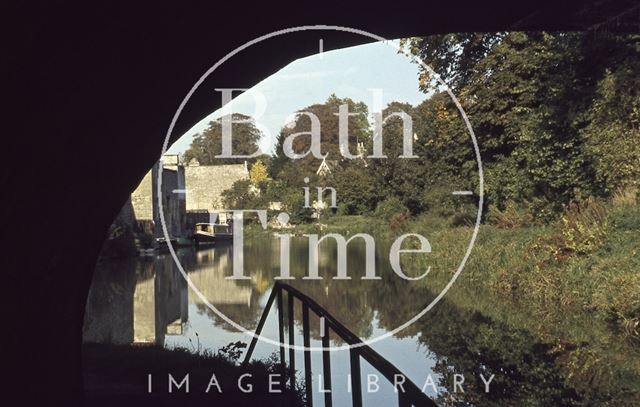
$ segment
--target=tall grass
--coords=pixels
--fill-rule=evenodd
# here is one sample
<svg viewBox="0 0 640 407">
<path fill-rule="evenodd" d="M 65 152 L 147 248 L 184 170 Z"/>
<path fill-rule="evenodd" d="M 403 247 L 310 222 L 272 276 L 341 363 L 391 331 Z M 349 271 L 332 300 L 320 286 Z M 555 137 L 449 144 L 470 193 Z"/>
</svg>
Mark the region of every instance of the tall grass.
<svg viewBox="0 0 640 407">
<path fill-rule="evenodd" d="M 551 307 L 574 306 L 616 322 L 625 327 L 632 326 L 631 335 L 637 335 L 635 322 L 640 319 L 640 207 L 627 197 L 623 199 L 619 197 L 606 202 L 601 200 L 589 199 L 569 205 L 558 221 L 550 225 L 505 228 L 503 220 L 499 225 L 483 225 L 469 262 L 465 270 L 465 274 L 497 292 L 514 296 L 536 305 Z M 444 237 L 443 242 L 451 242 L 451 238 Z"/>
</svg>

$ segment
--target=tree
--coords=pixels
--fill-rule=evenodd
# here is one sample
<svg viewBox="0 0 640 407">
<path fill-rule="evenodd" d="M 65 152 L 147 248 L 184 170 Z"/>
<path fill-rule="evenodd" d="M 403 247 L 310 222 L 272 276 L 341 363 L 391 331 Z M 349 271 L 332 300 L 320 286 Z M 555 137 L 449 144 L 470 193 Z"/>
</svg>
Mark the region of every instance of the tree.
<svg viewBox="0 0 640 407">
<path fill-rule="evenodd" d="M 343 214 L 354 215 L 366 214 L 372 212 L 375 208 L 380 196 L 375 180 L 369 171 L 361 165 L 355 164 L 336 172 L 333 178 L 338 195 L 337 203 L 339 207 L 339 213 Z M 329 202 L 329 197 L 325 200 Z"/>
<path fill-rule="evenodd" d="M 638 74 L 640 70 L 640 59 L 638 55 L 637 45 L 640 40 L 640 34 L 627 37 L 614 37 L 615 43 L 607 48 L 614 56 L 615 64 L 610 64 L 597 84 L 593 101 L 584 115 L 584 122 L 588 123 L 580 132 L 585 139 L 588 156 L 593 163 L 597 182 L 601 183 L 607 193 L 630 186 L 638 187 L 640 182 L 640 80 Z"/>
<path fill-rule="evenodd" d="M 409 50 L 418 55 L 449 83 L 469 116 L 478 140 L 484 164 L 487 201 L 502 208 L 510 200 L 534 204 L 537 214 L 557 213 L 569 201 L 591 195 L 604 195 L 617 186 L 628 184 L 639 172 L 637 142 L 633 143 L 633 107 L 640 86 L 627 72 L 637 72 L 640 51 L 637 47 L 637 36 L 621 36 L 601 33 L 597 36 L 579 33 L 512 32 L 485 34 L 453 34 L 403 41 Z M 434 83 L 427 70 L 421 69 L 421 88 L 426 91 L 433 88 Z M 619 91 L 626 95 L 626 106 L 613 102 L 612 93 Z M 618 78 L 617 90 L 612 89 L 614 78 Z"/>
<path fill-rule="evenodd" d="M 209 127 L 201 133 L 195 135 L 189 148 L 184 153 L 183 160 L 187 163 L 193 159 L 195 159 L 202 165 L 238 164 L 247 160 L 243 158 L 215 158 L 222 153 L 222 118 L 219 118 L 209 123 Z M 233 155 L 253 155 L 258 149 L 258 142 L 261 136 L 261 133 L 254 123 L 252 118 L 242 114 L 234 113 L 232 116 L 233 122 L 231 127 L 232 135 L 232 151 Z"/>
<path fill-rule="evenodd" d="M 321 161 L 310 154 L 303 158 L 294 161 L 284 154 L 283 145 L 286 138 L 296 133 L 307 132 L 311 130 L 311 118 L 305 112 L 311 113 L 317 117 L 320 123 L 321 143 L 321 154 L 328 154 L 328 160 L 344 161 L 339 149 L 339 119 L 338 115 L 340 105 L 347 105 L 350 113 L 357 114 L 348 118 L 349 144 L 349 149 L 352 154 L 356 154 L 357 148 L 357 143 L 366 141 L 371 134 L 367 118 L 368 112 L 367 106 L 362 102 L 356 102 L 348 98 L 340 98 L 332 94 L 324 103 L 312 105 L 300 110 L 292 124 L 283 128 L 278 137 L 275 156 L 272 161 L 269 171 L 272 177 L 280 179 L 286 178 L 291 181 L 291 185 L 302 186 L 302 178 L 314 175 Z M 301 135 L 294 139 L 292 148 L 295 153 L 307 152 L 311 144 L 311 136 Z"/>
<path fill-rule="evenodd" d="M 309 208 L 305 208 L 304 197 L 303 191 L 295 188 L 286 188 L 281 196 L 281 201 L 286 211 L 290 216 L 290 222 L 293 224 L 305 223 L 311 221 L 313 213 L 313 209 Z"/>
<path fill-rule="evenodd" d="M 222 199 L 225 207 L 236 209 L 254 209 L 258 208 L 254 204 L 255 195 L 251 189 L 251 182 L 248 180 L 238 180 L 228 189 L 222 192 Z"/>
<path fill-rule="evenodd" d="M 468 84 L 477 73 L 477 64 L 481 60 L 505 37 L 507 33 L 453 33 L 444 35 L 436 35 L 427 37 L 406 39 L 401 40 L 401 47 L 405 48 L 410 53 L 419 57 L 455 91 Z M 421 66 L 419 79 L 421 88 L 425 90 L 436 85 L 437 81 L 428 71 Z"/>
<path fill-rule="evenodd" d="M 251 182 L 255 187 L 266 181 L 270 179 L 267 171 L 267 167 L 264 164 L 261 159 L 258 159 L 252 166 L 249 173 L 250 178 Z"/>
<path fill-rule="evenodd" d="M 403 153 L 403 122 L 398 116 L 391 116 L 384 122 L 382 138 L 383 150 L 387 158 L 368 160 L 369 165 L 368 169 L 372 174 L 380 194 L 378 201 L 382 201 L 386 197 L 396 196 L 414 215 L 423 209 L 422 202 L 422 194 L 427 182 L 427 177 L 422 145 L 425 141 L 424 137 L 414 137 L 412 141 L 414 147 L 413 152 L 418 158 L 399 158 Z M 383 111 L 383 117 L 387 117 L 396 112 L 403 112 L 412 117 L 414 124 L 416 120 L 416 113 L 411 105 L 405 103 L 391 102 Z M 373 151 L 372 140 L 368 140 L 365 148 L 369 151 Z"/>
</svg>

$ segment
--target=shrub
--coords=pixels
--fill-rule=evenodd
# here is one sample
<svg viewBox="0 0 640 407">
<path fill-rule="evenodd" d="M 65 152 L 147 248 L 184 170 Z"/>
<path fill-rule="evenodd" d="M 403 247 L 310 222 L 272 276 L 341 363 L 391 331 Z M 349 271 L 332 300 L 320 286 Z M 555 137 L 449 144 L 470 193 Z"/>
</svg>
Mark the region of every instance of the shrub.
<svg viewBox="0 0 640 407">
<path fill-rule="evenodd" d="M 304 194 L 300 191 L 296 189 L 287 189 L 282 198 L 282 203 L 284 207 L 289 214 L 291 223 L 295 224 L 304 223 L 311 221 L 313 213 L 313 209 L 304 207 Z"/>
<path fill-rule="evenodd" d="M 595 251 L 603 244 L 606 237 L 607 217 L 606 209 L 603 203 L 593 198 L 589 198 L 581 203 L 571 203 L 561 219 L 562 225 L 561 232 L 565 250 L 578 255 L 589 254 Z"/>
<path fill-rule="evenodd" d="M 488 212 L 487 219 L 490 223 L 501 229 L 509 229 L 530 226 L 533 222 L 533 215 L 528 211 L 518 207 L 513 201 L 508 201 L 504 210 L 500 210 L 497 206 L 491 205 Z"/>
<path fill-rule="evenodd" d="M 459 208 L 460 197 L 454 197 L 451 193 L 451 189 L 449 185 L 432 185 L 423 193 L 423 203 L 427 211 L 443 217 L 448 217 L 453 215 Z"/>
<path fill-rule="evenodd" d="M 640 197 L 638 189 L 635 187 L 626 187 L 626 188 L 618 190 L 612 195 L 611 200 L 611 206 L 615 208 L 626 208 L 633 207 L 638 205 L 638 201 Z"/>
<path fill-rule="evenodd" d="M 402 229 L 406 226 L 407 222 L 409 219 L 409 213 L 410 212 L 407 211 L 403 212 L 399 212 L 394 214 L 389 221 L 389 226 L 393 231 L 397 231 Z"/>
<path fill-rule="evenodd" d="M 244 209 L 252 209 L 251 201 L 255 194 L 251 187 L 252 185 L 249 180 L 239 180 L 233 183 L 232 187 L 222 192 L 222 201 L 227 208 Z"/>
<path fill-rule="evenodd" d="M 402 203 L 399 198 L 394 196 L 390 196 L 378 204 L 375 211 L 375 216 L 381 219 L 390 221 L 394 215 L 399 214 L 404 214 L 408 212 L 408 210 Z"/>
<path fill-rule="evenodd" d="M 593 198 L 589 198 L 581 202 L 573 202 L 568 205 L 560 220 L 555 226 L 555 231 L 549 236 L 541 239 L 532 246 L 534 253 L 544 252 L 551 255 L 554 260 L 561 261 L 573 256 L 589 255 L 602 246 L 606 238 L 607 220 L 606 208 L 602 202 Z M 549 259 L 543 259 L 544 264 Z"/>
<path fill-rule="evenodd" d="M 455 212 L 449 220 L 449 227 L 472 226 L 476 223 L 476 216 L 466 212 Z"/>
</svg>

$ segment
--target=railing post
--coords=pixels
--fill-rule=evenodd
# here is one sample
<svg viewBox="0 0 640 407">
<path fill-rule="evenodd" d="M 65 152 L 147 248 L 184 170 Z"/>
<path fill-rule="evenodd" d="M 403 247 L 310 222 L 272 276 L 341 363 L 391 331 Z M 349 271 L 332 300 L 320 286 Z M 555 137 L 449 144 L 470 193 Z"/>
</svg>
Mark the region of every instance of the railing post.
<svg viewBox="0 0 640 407">
<path fill-rule="evenodd" d="M 286 384 L 286 363 L 285 359 L 284 338 L 284 323 L 283 312 L 284 308 L 283 306 L 282 289 L 278 288 L 277 296 L 278 314 L 278 325 L 279 335 L 280 349 L 279 349 L 281 365 L 281 375 Z"/>
<path fill-rule="evenodd" d="M 385 376 L 392 383 L 396 374 L 402 373 L 388 361 L 364 343 L 312 299 L 290 286 L 277 282 L 274 286 L 256 331 L 257 335 L 261 331 L 273 301 L 277 299 L 278 313 L 278 325 L 279 329 L 281 376 L 286 387 L 287 376 L 291 378 L 291 389 L 295 391 L 295 352 L 293 348 L 294 344 L 294 301 L 296 297 L 301 301 L 303 317 L 303 339 L 305 347 L 304 355 L 305 361 L 305 380 L 307 405 L 312 405 L 312 389 L 310 343 L 309 310 L 313 310 L 321 319 L 322 352 L 323 362 L 324 405 L 331 407 L 332 403 L 330 348 L 329 327 L 340 337 L 351 345 L 363 345 L 359 348 L 350 350 L 352 400 L 353 406 L 362 407 L 362 389 L 360 365 L 360 358 L 364 359 Z M 436 403 L 427 396 L 411 381 L 407 380 L 398 395 L 398 400 L 401 407 L 409 406 L 422 407 L 437 407 Z M 284 306 L 282 292 L 287 289 L 288 309 L 289 345 L 284 344 Z M 285 346 L 290 346 L 290 353 L 291 371 L 287 374 L 285 351 Z M 255 346 L 255 336 L 246 355 L 244 363 L 248 362 Z M 325 320 L 331 321 L 325 328 Z"/>
<path fill-rule="evenodd" d="M 409 400 L 409 398 L 403 390 L 398 390 L 398 395 L 399 407 L 411 407 L 412 405 Z"/>
<path fill-rule="evenodd" d="M 307 302 L 302 302 L 303 328 L 303 344 L 305 348 L 304 351 L 305 377 L 305 386 L 307 406 L 311 407 L 313 406 L 312 385 L 311 352 L 308 348 L 310 348 L 310 338 L 309 315 L 309 308 Z"/>
<path fill-rule="evenodd" d="M 352 403 L 353 407 L 362 407 L 361 375 L 360 366 L 360 357 L 356 349 L 352 348 L 348 351 L 350 352 L 350 366 L 352 399 Z"/>
<path fill-rule="evenodd" d="M 330 345 L 329 330 L 327 326 L 324 330 L 324 336 L 322 337 L 323 355 L 323 377 L 324 381 L 325 401 L 325 407 L 331 407 L 332 405 L 331 373 L 330 358 L 330 351 L 329 349 Z"/>
<path fill-rule="evenodd" d="M 288 324 L 289 346 L 289 371 L 290 387 L 292 391 L 295 391 L 295 360 L 294 337 L 294 296 L 291 292 L 287 292 L 288 310 Z"/>
<path fill-rule="evenodd" d="M 248 349 L 243 362 L 243 366 L 246 366 L 249 362 L 258 340 L 267 318 L 276 296 L 277 291 L 279 290 L 279 286 L 275 285 L 271 292 L 264 310 Z"/>
</svg>

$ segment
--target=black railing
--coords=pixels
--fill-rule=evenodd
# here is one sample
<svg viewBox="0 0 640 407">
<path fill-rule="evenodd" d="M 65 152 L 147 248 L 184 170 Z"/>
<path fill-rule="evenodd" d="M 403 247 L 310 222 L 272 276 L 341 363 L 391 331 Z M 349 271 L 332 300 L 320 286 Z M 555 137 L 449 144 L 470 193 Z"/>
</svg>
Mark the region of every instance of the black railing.
<svg viewBox="0 0 640 407">
<path fill-rule="evenodd" d="M 321 326 L 322 345 L 323 373 L 325 406 L 332 407 L 330 348 L 330 332 L 332 331 L 349 345 L 358 345 L 349 349 L 350 355 L 351 385 L 352 403 L 353 407 L 362 407 L 362 391 L 360 361 L 361 357 L 393 384 L 396 384 L 399 375 L 405 380 L 397 386 L 399 406 L 434 407 L 438 405 L 426 395 L 396 367 L 366 344 L 331 315 L 315 301 L 291 286 L 277 281 L 273 288 L 245 357 L 243 364 L 248 364 L 274 301 L 277 301 L 278 311 L 278 326 L 280 346 L 280 365 L 282 374 L 289 383 L 290 389 L 295 389 L 296 382 L 295 378 L 294 319 L 294 299 L 298 299 L 302 305 L 305 386 L 307 404 L 312 407 L 312 377 L 310 339 L 309 314 L 310 309 L 325 322 Z M 287 291 L 287 301 L 289 360 L 288 373 L 285 360 L 284 331 L 284 308 L 283 291 Z"/>
</svg>

